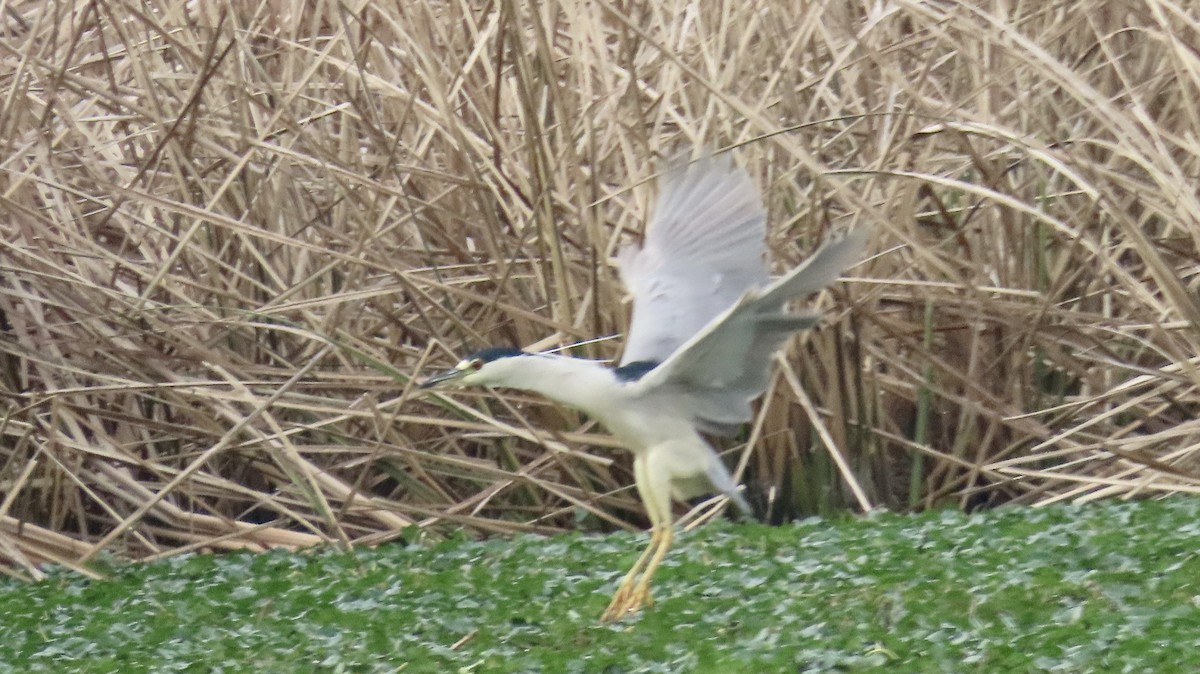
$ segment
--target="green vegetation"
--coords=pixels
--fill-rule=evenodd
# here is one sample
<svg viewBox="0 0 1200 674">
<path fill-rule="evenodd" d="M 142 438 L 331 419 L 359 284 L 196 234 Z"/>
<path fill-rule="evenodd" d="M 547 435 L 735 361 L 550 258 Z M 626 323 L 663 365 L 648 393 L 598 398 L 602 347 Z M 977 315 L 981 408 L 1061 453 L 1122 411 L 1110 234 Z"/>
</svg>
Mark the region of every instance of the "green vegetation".
<svg viewBox="0 0 1200 674">
<path fill-rule="evenodd" d="M 1024 672 L 1200 671 L 1200 499 L 1178 497 L 1166 501 L 1004 509 L 974 516 L 944 511 L 911 516 L 884 515 L 838 521 L 810 520 L 787 526 L 716 524 L 687 533 L 665 563 L 657 583 L 658 604 L 640 617 L 612 627 L 595 624 L 619 575 L 641 546 L 629 534 L 522 536 L 510 541 L 444 541 L 428 547 L 387 546 L 353 553 L 192 555 L 151 564 L 113 567 L 109 580 L 89 581 L 71 573 L 56 573 L 39 584 L 0 584 L 6 638 L 0 641 L 0 672 L 393 672 L 674 672 L 759 671 Z"/>
</svg>

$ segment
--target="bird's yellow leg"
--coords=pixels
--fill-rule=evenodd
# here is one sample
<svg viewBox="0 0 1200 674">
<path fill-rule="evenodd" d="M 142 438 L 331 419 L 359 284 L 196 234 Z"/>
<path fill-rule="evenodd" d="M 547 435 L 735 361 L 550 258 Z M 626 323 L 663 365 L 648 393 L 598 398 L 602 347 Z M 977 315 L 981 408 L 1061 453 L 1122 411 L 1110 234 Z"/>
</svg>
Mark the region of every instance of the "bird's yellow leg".
<svg viewBox="0 0 1200 674">
<path fill-rule="evenodd" d="M 673 538 L 673 532 L 670 523 L 662 526 L 656 527 L 656 531 L 651 536 L 657 535 L 657 545 L 654 553 L 641 574 L 641 578 L 632 592 L 627 602 L 626 612 L 635 612 L 645 606 L 653 605 L 653 601 L 649 590 L 652 577 L 671 546 Z"/>
<path fill-rule="evenodd" d="M 661 458 L 653 450 L 635 455 L 634 466 L 635 483 L 651 521 L 650 543 L 629 572 L 624 578 L 608 607 L 601 617 L 602 623 L 617 620 L 652 603 L 649 588 L 650 578 L 671 545 L 670 472 L 661 463 Z"/>
<path fill-rule="evenodd" d="M 601 617 L 602 622 L 610 622 L 618 619 L 626 613 L 625 607 L 634 590 L 638 576 L 654 552 L 656 545 L 656 533 L 652 529 L 649 543 L 645 549 L 620 583 L 609 605 Z"/>
</svg>

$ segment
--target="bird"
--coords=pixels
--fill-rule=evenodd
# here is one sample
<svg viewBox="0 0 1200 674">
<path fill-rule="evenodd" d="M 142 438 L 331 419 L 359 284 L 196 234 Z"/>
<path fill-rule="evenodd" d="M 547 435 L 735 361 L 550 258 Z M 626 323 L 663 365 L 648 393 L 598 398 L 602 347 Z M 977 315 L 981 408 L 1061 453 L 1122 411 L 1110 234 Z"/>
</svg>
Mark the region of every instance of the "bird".
<svg viewBox="0 0 1200 674">
<path fill-rule="evenodd" d="M 766 257 L 767 216 L 760 194 L 748 172 L 735 166 L 729 155 L 703 150 L 695 161 L 687 161 L 688 152 L 670 162 L 660 178 L 660 193 L 641 242 L 624 245 L 614 261 L 633 302 L 631 323 L 619 365 L 555 353 L 530 352 L 511 346 L 492 346 L 468 355 L 455 365 L 420 382 L 420 388 L 479 386 L 531 391 L 592 417 L 633 454 L 634 482 L 650 522 L 649 544 L 622 579 L 600 621 L 616 622 L 653 604 L 649 583 L 673 542 L 672 499 L 684 501 L 707 495 L 725 495 L 743 515 L 752 511 L 730 473 L 705 436 L 732 436 L 752 417 L 752 403 L 769 386 L 775 354 L 793 333 L 813 327 L 819 320 L 816 311 L 788 312 L 788 301 L 820 291 L 861 260 L 869 231 L 860 226 L 822 246 L 801 265 L 772 281 Z"/>
</svg>

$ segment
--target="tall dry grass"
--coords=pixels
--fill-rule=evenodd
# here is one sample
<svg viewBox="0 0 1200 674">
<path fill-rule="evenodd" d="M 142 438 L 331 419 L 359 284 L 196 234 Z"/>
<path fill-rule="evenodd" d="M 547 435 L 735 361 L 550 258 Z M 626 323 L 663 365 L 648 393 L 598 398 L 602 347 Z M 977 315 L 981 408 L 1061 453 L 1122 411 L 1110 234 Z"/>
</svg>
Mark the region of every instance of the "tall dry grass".
<svg viewBox="0 0 1200 674">
<path fill-rule="evenodd" d="M 687 144 L 730 148 L 764 188 L 772 220 L 770 244 L 779 269 L 796 263 L 833 227 L 873 226 L 873 256 L 827 297 L 824 327 L 795 341 L 745 438 L 725 446 L 770 519 L 847 506 L 896 508 L 1142 496 L 1200 489 L 1200 422 L 1197 242 L 1200 237 L 1200 11 L 1185 2 L 677 2 L 306 2 L 228 3 L 13 1 L 2 4 L 0 138 L 0 359 L 0 557 L 7 572 L 35 578 L 46 560 L 87 569 L 100 552 L 145 559 L 186 550 L 371 543 L 460 527 L 480 533 L 638 524 L 627 458 L 580 416 L 518 392 L 415 396 L 410 378 L 487 343 L 556 348 L 624 331 L 628 313 L 610 258 L 645 222 L 658 160 Z M 579 356 L 614 357 L 619 339 L 573 347 Z"/>
</svg>

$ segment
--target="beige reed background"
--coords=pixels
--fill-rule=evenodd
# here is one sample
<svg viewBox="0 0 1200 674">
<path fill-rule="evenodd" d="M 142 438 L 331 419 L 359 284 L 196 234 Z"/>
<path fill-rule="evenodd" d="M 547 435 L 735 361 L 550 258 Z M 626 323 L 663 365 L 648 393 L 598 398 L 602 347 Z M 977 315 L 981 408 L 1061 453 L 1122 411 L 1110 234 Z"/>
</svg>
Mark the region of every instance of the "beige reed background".
<svg viewBox="0 0 1200 674">
<path fill-rule="evenodd" d="M 46 560 L 87 568 L 101 553 L 146 560 L 187 550 L 369 544 L 462 528 L 474 534 L 641 526 L 626 456 L 579 415 L 519 393 L 415 396 L 410 378 L 488 343 L 552 349 L 624 332 L 628 311 L 610 257 L 643 229 L 661 159 L 690 144 L 729 149 L 766 192 L 776 269 L 794 265 L 833 230 L 873 226 L 872 257 L 821 299 L 823 327 L 794 341 L 754 423 L 739 440 L 722 445 L 767 519 L 862 507 L 911 508 L 1155 496 L 1200 490 L 1200 422 L 1197 242 L 1200 237 L 1200 13 L 1194 3 L 1142 0 L 1071 3 L 1008 1 L 483 1 L 141 2 L 0 1 L 0 569 L 33 578 Z M 619 338 L 573 347 L 577 356 L 616 357 Z"/>
</svg>

